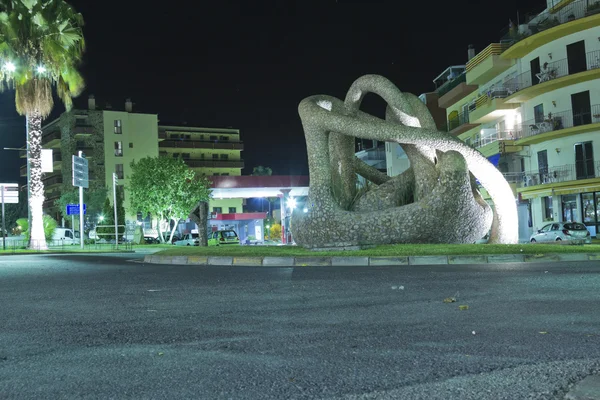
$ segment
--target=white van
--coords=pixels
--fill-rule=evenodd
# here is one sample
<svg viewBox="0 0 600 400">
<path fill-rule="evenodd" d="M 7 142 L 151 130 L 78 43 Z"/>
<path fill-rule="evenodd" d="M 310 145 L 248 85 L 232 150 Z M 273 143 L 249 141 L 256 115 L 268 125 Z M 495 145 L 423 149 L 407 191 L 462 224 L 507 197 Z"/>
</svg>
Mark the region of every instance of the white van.
<svg viewBox="0 0 600 400">
<path fill-rule="evenodd" d="M 52 240 L 54 242 L 53 245 L 66 245 L 79 244 L 79 232 L 75 232 L 75 236 L 71 229 L 59 227 L 55 229 Z"/>
</svg>

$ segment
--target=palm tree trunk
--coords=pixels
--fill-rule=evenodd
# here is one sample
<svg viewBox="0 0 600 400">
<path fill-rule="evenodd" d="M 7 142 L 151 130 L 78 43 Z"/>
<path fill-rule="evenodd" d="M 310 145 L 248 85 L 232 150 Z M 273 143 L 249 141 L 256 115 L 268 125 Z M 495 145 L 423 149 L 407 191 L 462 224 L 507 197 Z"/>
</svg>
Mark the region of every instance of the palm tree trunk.
<svg viewBox="0 0 600 400">
<path fill-rule="evenodd" d="M 28 130 L 28 162 L 30 170 L 30 175 L 28 183 L 30 213 L 31 217 L 30 231 L 28 248 L 39 250 L 48 250 L 44 232 L 43 219 L 44 186 L 42 179 L 42 165 L 41 154 L 42 147 L 41 143 L 42 135 L 42 131 L 41 127 L 42 119 L 39 111 L 35 110 L 27 114 Z"/>
</svg>

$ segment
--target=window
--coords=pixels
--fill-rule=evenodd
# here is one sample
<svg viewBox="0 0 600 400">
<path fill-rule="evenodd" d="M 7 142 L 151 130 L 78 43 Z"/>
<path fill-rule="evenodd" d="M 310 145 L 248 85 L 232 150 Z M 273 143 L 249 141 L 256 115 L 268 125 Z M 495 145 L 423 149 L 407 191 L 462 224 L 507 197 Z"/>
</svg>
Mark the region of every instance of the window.
<svg viewBox="0 0 600 400">
<path fill-rule="evenodd" d="M 133 148 L 133 143 L 131 142 L 129 142 L 129 148 Z"/>
<path fill-rule="evenodd" d="M 559 229 L 559 224 L 552 224 L 551 229 L 551 231 L 558 231 Z"/>
<path fill-rule="evenodd" d="M 229 213 L 236 213 L 236 207 L 229 207 Z"/>
<path fill-rule="evenodd" d="M 200 154 L 200 159 L 204 160 L 203 159 L 205 158 L 205 154 L 203 153 Z"/>
<path fill-rule="evenodd" d="M 213 207 L 213 213 L 222 213 L 222 207 Z"/>
<path fill-rule="evenodd" d="M 544 120 L 544 111 L 543 104 L 540 104 L 534 107 L 534 113 L 535 123 L 542 123 Z"/>
<path fill-rule="evenodd" d="M 184 159 L 190 159 L 190 153 L 183 153 L 182 152 L 181 157 Z"/>
<path fill-rule="evenodd" d="M 229 139 L 229 137 L 225 136 L 220 136 L 220 140 L 224 141 L 228 141 Z"/>
<path fill-rule="evenodd" d="M 114 120 L 114 133 L 117 134 L 122 134 L 122 121 L 120 120 Z"/>
<path fill-rule="evenodd" d="M 226 154 L 221 154 L 220 157 L 221 160 L 226 160 L 228 159 L 228 155 Z"/>
<path fill-rule="evenodd" d="M 562 203 L 562 211 L 563 221 L 577 221 L 577 202 L 576 195 L 572 194 L 572 195 L 561 195 Z"/>
<path fill-rule="evenodd" d="M 229 176 L 229 173 L 222 173 L 221 176 Z"/>
<path fill-rule="evenodd" d="M 576 143 L 575 146 L 575 160 L 576 178 L 579 179 L 594 178 L 595 176 L 594 166 L 593 149 L 592 142 Z"/>
<path fill-rule="evenodd" d="M 179 134 L 170 134 L 170 138 L 173 139 L 179 139 Z"/>
<path fill-rule="evenodd" d="M 115 164 L 115 172 L 117 176 L 118 179 L 124 179 L 124 175 L 123 164 Z"/>
<path fill-rule="evenodd" d="M 544 220 L 549 220 L 553 219 L 552 202 L 552 196 L 542 197 L 543 214 Z"/>
<path fill-rule="evenodd" d="M 179 157 L 179 153 L 172 153 L 173 158 L 178 158 Z"/>
<path fill-rule="evenodd" d="M 114 146 L 115 154 L 116 157 L 121 157 L 123 156 L 123 152 L 122 143 L 121 141 L 116 141 L 118 142 L 114 142 Z"/>
<path fill-rule="evenodd" d="M 219 155 L 217 154 L 212 154 L 212 159 L 218 159 L 219 157 Z"/>
<path fill-rule="evenodd" d="M 215 135 L 211 135 L 210 138 L 211 141 L 215 141 L 217 140 L 217 136 Z"/>
</svg>

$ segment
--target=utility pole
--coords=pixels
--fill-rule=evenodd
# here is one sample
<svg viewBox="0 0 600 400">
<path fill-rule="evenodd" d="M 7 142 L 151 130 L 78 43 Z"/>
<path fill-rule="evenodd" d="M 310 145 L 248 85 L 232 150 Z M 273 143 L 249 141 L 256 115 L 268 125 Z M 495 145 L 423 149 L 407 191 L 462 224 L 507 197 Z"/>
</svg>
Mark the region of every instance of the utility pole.
<svg viewBox="0 0 600 400">
<path fill-rule="evenodd" d="M 84 247 L 84 221 L 83 190 L 83 186 L 79 186 L 79 203 L 80 233 L 80 248 L 83 249 Z M 83 152 L 79 150 L 78 155 L 81 159 L 83 156 Z"/>
<path fill-rule="evenodd" d="M 113 195 L 114 213 L 115 235 L 115 241 L 117 248 L 119 243 L 118 235 L 118 231 L 117 200 L 116 190 L 118 183 L 117 175 L 114 171 L 113 174 Z"/>
</svg>

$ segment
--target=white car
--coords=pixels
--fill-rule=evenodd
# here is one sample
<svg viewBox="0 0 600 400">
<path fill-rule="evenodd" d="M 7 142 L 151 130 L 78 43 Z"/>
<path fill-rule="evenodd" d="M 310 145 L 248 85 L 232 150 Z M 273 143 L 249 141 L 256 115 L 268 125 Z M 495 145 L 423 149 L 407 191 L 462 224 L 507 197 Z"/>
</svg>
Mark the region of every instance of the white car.
<svg viewBox="0 0 600 400">
<path fill-rule="evenodd" d="M 191 233 L 183 235 L 183 238 L 175 242 L 174 245 L 179 246 L 199 246 L 199 234 L 197 233 Z"/>
<path fill-rule="evenodd" d="M 554 222 L 544 226 L 535 233 L 530 236 L 530 243 L 541 242 L 567 241 L 582 242 L 587 244 L 591 244 L 591 235 L 584 224 L 576 222 Z"/>
</svg>

